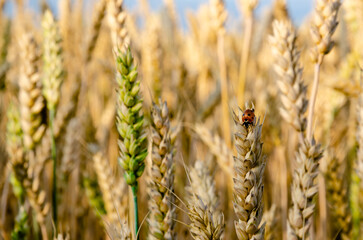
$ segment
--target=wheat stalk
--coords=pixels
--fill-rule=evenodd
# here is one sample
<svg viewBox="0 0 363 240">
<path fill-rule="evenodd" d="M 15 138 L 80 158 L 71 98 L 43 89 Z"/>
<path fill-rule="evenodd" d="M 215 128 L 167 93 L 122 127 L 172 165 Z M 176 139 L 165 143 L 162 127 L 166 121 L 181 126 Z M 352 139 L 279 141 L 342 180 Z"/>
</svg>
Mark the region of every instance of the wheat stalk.
<svg viewBox="0 0 363 240">
<path fill-rule="evenodd" d="M 161 86 L 162 88 L 161 78 L 162 74 L 160 70 L 162 69 L 161 64 L 162 66 L 162 53 L 163 49 L 161 47 L 160 35 L 161 31 L 159 22 L 157 16 L 150 16 L 146 24 L 144 42 L 142 50 L 142 57 L 143 75 L 145 80 L 150 87 L 153 91 L 153 95 L 156 100 L 161 96 Z"/>
<path fill-rule="evenodd" d="M 224 51 L 224 44 L 225 36 L 226 32 L 224 26 L 228 13 L 225 9 L 223 0 L 211 0 L 211 10 L 212 22 L 214 29 L 216 32 L 218 37 L 217 42 L 217 50 L 219 67 L 221 90 L 221 94 L 222 116 L 223 136 L 227 146 L 231 148 L 231 136 L 229 104 L 229 100 L 228 85 L 227 76 L 226 63 Z"/>
<path fill-rule="evenodd" d="M 315 64 L 314 77 L 312 92 L 309 104 L 307 128 L 307 136 L 310 141 L 312 138 L 312 128 L 314 109 L 318 89 L 319 79 L 320 67 L 323 61 L 324 56 L 330 52 L 333 47 L 334 43 L 332 40 L 332 36 L 338 24 L 337 17 L 340 6 L 340 0 L 317 0 L 315 9 L 315 13 L 313 19 L 313 24 L 311 27 L 311 35 L 314 43 L 314 47 L 312 48 L 311 55 L 312 60 Z"/>
<path fill-rule="evenodd" d="M 86 53 L 86 63 L 90 62 L 92 60 L 94 49 L 96 45 L 100 32 L 102 22 L 104 18 L 107 4 L 107 0 L 100 0 L 97 4 L 95 8 L 95 14 L 94 14 L 91 26 L 91 34 L 87 44 Z"/>
<path fill-rule="evenodd" d="M 81 146 L 80 142 L 82 131 L 82 126 L 80 122 L 77 118 L 74 118 L 70 120 L 66 130 L 62 152 L 61 169 L 61 171 L 65 177 L 68 177 L 71 172 L 74 168 L 77 162 L 80 158 L 81 156 L 80 152 Z"/>
<path fill-rule="evenodd" d="M 12 30 L 11 22 L 9 19 L 6 23 L 5 30 L 1 36 L 2 40 L 0 55 L 0 89 L 6 88 L 5 87 L 5 82 L 7 73 L 10 68 L 10 65 L 7 59 L 8 57 L 8 49 L 11 42 L 11 28 Z M 1 12 L 0 14 L 0 20 L 1 18 Z M 1 6 L 0 8 L 1 10 Z"/>
<path fill-rule="evenodd" d="M 174 202 L 175 202 L 175 198 L 173 194 L 174 182 L 174 175 L 173 146 L 171 145 L 169 111 L 166 102 L 160 102 L 160 104 L 153 103 L 152 113 L 151 136 L 152 143 L 151 150 L 151 165 L 149 171 L 149 185 L 148 191 L 150 199 L 149 202 L 150 215 L 149 224 L 149 239 L 174 239 L 174 219 L 176 218 Z"/>
<path fill-rule="evenodd" d="M 265 157 L 262 153 L 262 143 L 261 141 L 262 125 L 259 118 L 250 125 L 245 126 L 242 119 L 243 111 L 239 109 L 233 115 L 236 128 L 235 139 L 235 145 L 237 152 L 237 156 L 234 157 L 234 168 L 235 170 L 234 187 L 235 200 L 234 205 L 234 210 L 239 220 L 235 222 L 235 226 L 238 239 L 242 240 L 253 239 L 263 239 L 265 226 L 261 222 L 263 211 L 262 199 L 263 189 L 263 175 L 265 168 Z"/>
<path fill-rule="evenodd" d="M 59 102 L 61 85 L 63 82 L 63 77 L 64 73 L 63 68 L 63 63 L 61 41 L 61 37 L 59 32 L 59 28 L 52 14 L 49 10 L 46 10 L 43 17 L 42 22 L 44 40 L 43 43 L 43 94 L 46 100 L 48 111 L 49 109 L 49 122 L 51 146 L 51 155 L 53 162 L 53 185 L 52 194 L 53 216 L 56 227 L 57 225 L 57 180 L 56 169 L 57 165 L 56 154 L 56 149 L 54 133 L 54 121 L 57 107 Z"/>
<path fill-rule="evenodd" d="M 243 43 L 241 51 L 241 57 L 239 69 L 238 83 L 238 87 L 237 91 L 238 95 L 238 104 L 242 104 L 244 100 L 244 95 L 247 73 L 248 62 L 249 56 L 249 50 L 251 45 L 252 35 L 253 30 L 254 18 L 253 13 L 258 4 L 258 0 L 240 0 L 240 4 L 242 7 L 242 11 L 245 17 L 244 30 L 244 34 Z"/>
<path fill-rule="evenodd" d="M 79 92 L 79 84 L 76 83 L 72 91 L 71 97 L 69 100 L 62 102 L 65 103 L 60 105 L 57 111 L 57 114 L 54 121 L 54 130 L 53 132 L 56 143 L 61 139 L 66 132 L 67 127 L 69 122 L 74 116 L 76 112 L 77 101 Z M 50 158 L 51 152 L 51 132 L 49 128 L 48 128 L 45 133 L 38 146 L 36 150 L 37 154 L 37 160 L 40 165 L 42 165 Z"/>
</svg>

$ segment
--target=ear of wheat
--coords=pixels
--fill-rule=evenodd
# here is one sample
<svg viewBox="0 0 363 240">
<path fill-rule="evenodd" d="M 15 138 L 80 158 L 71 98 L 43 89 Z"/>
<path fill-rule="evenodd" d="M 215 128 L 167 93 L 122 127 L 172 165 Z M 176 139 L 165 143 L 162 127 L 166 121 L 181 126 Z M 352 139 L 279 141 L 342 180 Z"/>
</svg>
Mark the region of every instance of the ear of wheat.
<svg viewBox="0 0 363 240">
<path fill-rule="evenodd" d="M 166 102 L 160 102 L 160 105 L 153 103 L 152 113 L 151 136 L 152 145 L 151 148 L 151 164 L 149 174 L 149 206 L 150 212 L 149 227 L 150 225 L 149 236 L 150 239 L 174 239 L 174 227 L 175 211 L 173 190 L 174 186 L 174 176 L 173 147 L 171 144 L 170 133 L 170 124 L 168 107 L 167 107 Z"/>
<path fill-rule="evenodd" d="M 20 90 L 19 93 L 19 99 L 21 120 L 22 132 L 23 130 L 24 145 L 27 150 L 33 150 L 44 134 L 45 126 L 43 123 L 41 112 L 44 107 L 44 100 L 42 94 L 42 86 L 40 76 L 38 69 L 39 59 L 39 49 L 32 35 L 28 34 L 24 35 L 21 44 L 23 57 L 22 72 L 19 83 Z"/>
<path fill-rule="evenodd" d="M 332 36 L 335 31 L 338 24 L 338 20 L 337 19 L 338 15 L 338 11 L 341 5 L 340 0 L 317 0 L 316 2 L 315 13 L 313 19 L 313 23 L 311 27 L 311 35 L 315 45 L 311 53 L 312 60 L 316 63 L 321 64 L 324 56 L 330 52 L 334 44 L 332 40 Z"/>
<path fill-rule="evenodd" d="M 235 195 L 234 210 L 239 220 L 235 222 L 236 233 L 239 240 L 256 239 L 264 239 L 264 226 L 261 222 L 263 211 L 262 199 L 263 189 L 263 175 L 265 168 L 265 158 L 262 153 L 262 143 L 261 141 L 262 125 L 259 118 L 250 125 L 245 125 L 242 119 L 243 115 L 243 111 L 239 109 L 233 115 L 236 128 L 235 139 L 235 145 L 237 152 L 237 156 L 234 157 L 234 167 L 235 171 L 234 186 L 234 193 Z"/>
<path fill-rule="evenodd" d="M 327 182 L 327 198 L 332 207 L 331 208 L 331 216 L 333 217 L 334 221 L 333 225 L 335 226 L 334 230 L 332 234 L 338 239 L 352 239 L 352 216 L 350 212 L 349 195 L 348 189 L 346 185 L 350 182 L 345 180 L 344 174 L 345 172 L 344 165 L 336 157 L 332 156 L 329 160 L 327 168 L 326 176 Z"/>
<path fill-rule="evenodd" d="M 10 107 L 8 113 L 7 135 L 8 151 L 12 165 L 16 178 L 20 183 L 23 190 L 26 194 L 26 196 L 29 201 L 31 206 L 36 211 L 36 219 L 40 225 L 43 239 L 47 239 L 47 234 L 45 226 L 45 219 L 48 213 L 50 206 L 46 199 L 46 193 L 40 187 L 39 169 L 36 168 L 35 159 L 35 150 L 28 150 L 24 151 L 25 147 L 23 146 L 24 140 L 20 122 L 20 116 L 15 107 Z M 20 203 L 24 205 L 24 195 L 20 195 Z"/>
<path fill-rule="evenodd" d="M 127 185 L 123 182 L 118 181 L 112 173 L 112 169 L 107 160 L 100 151 L 93 156 L 94 165 L 102 195 L 104 201 L 107 214 L 107 219 L 111 225 L 118 225 L 120 219 L 124 221 L 127 219 L 127 212 L 125 206 L 127 203 Z"/>
<path fill-rule="evenodd" d="M 147 155 L 146 140 L 147 135 L 143 127 L 144 123 L 144 119 L 142 109 L 142 99 L 139 92 L 140 90 L 140 80 L 137 79 L 138 73 L 137 68 L 134 64 L 134 60 L 129 48 L 125 53 L 119 52 L 117 58 L 117 67 L 118 73 L 116 78 L 119 87 L 117 101 L 118 99 L 117 120 L 117 128 L 120 138 L 118 142 L 119 149 L 120 163 L 125 171 L 125 178 L 127 183 L 131 186 L 137 186 L 137 180 L 143 173 L 145 166 L 144 160 Z"/>
<path fill-rule="evenodd" d="M 63 81 L 64 70 L 63 69 L 63 63 L 61 41 L 61 37 L 59 32 L 59 28 L 51 12 L 48 9 L 44 14 L 42 24 L 44 32 L 43 53 L 43 60 L 44 64 L 43 71 L 43 93 L 46 100 L 48 109 L 56 109 L 59 102 L 60 96 L 60 88 Z"/>
<path fill-rule="evenodd" d="M 147 149 L 146 142 L 147 134 L 144 129 L 144 118 L 142 109 L 143 105 L 143 100 L 140 93 L 140 80 L 137 79 L 138 73 L 137 68 L 134 64 L 134 59 L 129 48 L 124 52 L 118 51 L 116 56 L 117 72 L 116 80 L 118 85 L 117 104 L 117 111 L 116 124 L 119 135 L 118 143 L 119 149 L 119 161 L 125 172 L 124 176 L 127 184 L 131 187 L 133 193 L 134 203 L 135 236 L 138 231 L 138 217 L 137 194 L 138 184 L 137 179 L 143 174 L 145 167 L 145 163 L 144 161 L 147 155 Z"/>
<path fill-rule="evenodd" d="M 92 60 L 94 49 L 96 45 L 100 32 L 102 22 L 104 18 L 107 4 L 108 0 L 102 0 L 97 3 L 95 12 L 96 12 L 93 19 L 91 31 L 91 35 L 87 45 L 86 54 L 86 62 L 90 62 Z"/>
<path fill-rule="evenodd" d="M 306 119 L 304 115 L 308 105 L 308 102 L 306 98 L 306 91 L 307 89 L 302 80 L 302 69 L 299 62 L 300 53 L 298 52 L 296 44 L 296 35 L 291 23 L 287 23 L 278 21 L 273 21 L 273 34 L 269 39 L 272 46 L 272 50 L 275 60 L 274 68 L 278 76 L 277 84 L 280 90 L 280 97 L 282 105 L 280 109 L 280 113 L 284 120 L 293 126 L 296 131 L 303 133 L 306 128 Z"/>
<path fill-rule="evenodd" d="M 315 202 L 312 200 L 318 191 L 318 187 L 315 182 L 318 172 L 319 160 L 321 159 L 323 152 L 320 147 L 320 145 L 317 145 L 314 140 L 310 142 L 306 139 L 301 144 L 298 152 L 296 155 L 296 163 L 297 165 L 293 175 L 293 180 L 291 194 L 293 205 L 289 210 L 288 227 L 288 239 L 305 239 L 309 237 L 309 230 L 312 224 L 312 218 L 315 208 Z"/>
<path fill-rule="evenodd" d="M 190 219 L 190 231 L 193 238 L 197 240 L 204 240 L 211 239 L 216 240 L 223 239 L 224 227 L 224 216 L 222 212 L 218 210 L 218 200 L 215 187 L 215 183 L 212 176 L 209 173 L 207 166 L 200 161 L 197 161 L 190 172 L 190 176 L 191 186 L 187 188 L 188 196 L 188 215 Z"/>
<path fill-rule="evenodd" d="M 191 186 L 187 188 L 187 190 L 191 196 L 197 195 L 203 203 L 209 207 L 212 211 L 218 209 L 219 203 L 214 179 L 211 175 L 207 166 L 203 161 L 197 160 L 195 163 L 193 168 L 191 168 L 189 173 Z"/>
<path fill-rule="evenodd" d="M 126 51 L 129 46 L 130 42 L 130 40 L 126 26 L 126 22 L 127 14 L 124 9 L 123 4 L 123 0 L 109 0 L 108 3 L 108 8 L 107 6 L 109 24 L 111 29 L 111 35 L 115 51 L 119 50 L 122 52 Z"/>
</svg>

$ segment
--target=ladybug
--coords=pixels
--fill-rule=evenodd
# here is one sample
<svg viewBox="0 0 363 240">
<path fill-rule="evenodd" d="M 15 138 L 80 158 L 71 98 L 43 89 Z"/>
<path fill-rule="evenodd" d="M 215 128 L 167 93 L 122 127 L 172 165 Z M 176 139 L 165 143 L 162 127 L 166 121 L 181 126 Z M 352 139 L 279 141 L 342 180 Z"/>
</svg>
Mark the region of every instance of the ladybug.
<svg viewBox="0 0 363 240">
<path fill-rule="evenodd" d="M 242 125 L 243 125 L 247 128 L 248 128 L 250 124 L 251 126 L 253 123 L 255 118 L 254 109 L 247 109 L 243 112 L 242 119 L 242 123 L 243 121 Z"/>
</svg>

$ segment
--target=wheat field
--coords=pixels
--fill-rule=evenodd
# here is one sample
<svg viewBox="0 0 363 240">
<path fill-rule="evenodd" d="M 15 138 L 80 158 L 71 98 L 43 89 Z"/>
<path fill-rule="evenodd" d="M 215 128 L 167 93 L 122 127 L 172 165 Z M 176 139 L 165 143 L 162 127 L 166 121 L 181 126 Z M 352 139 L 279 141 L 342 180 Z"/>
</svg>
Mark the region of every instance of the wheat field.
<svg viewBox="0 0 363 240">
<path fill-rule="evenodd" d="M 59 0 L 56 14 L 45 0 L 38 0 L 39 10 L 31 9 L 27 0 L 0 0 L 0 239 L 67 239 L 156 240 L 185 239 L 208 240 L 271 240 L 346 239 L 363 240 L 363 54 L 363 0 L 315 0 L 312 11 L 301 24 L 294 24 L 285 0 L 273 0 L 264 14 L 256 14 L 259 0 L 237 0 L 239 14 L 237 18 L 228 13 L 224 0 L 208 0 L 197 9 L 185 11 L 185 27 L 174 0 L 164 0 L 160 10 L 154 11 L 147 0 L 135 1 L 136 8 L 128 9 L 122 0 L 97 0 L 94 5 L 84 0 Z M 8 4 L 14 4 L 14 12 L 10 16 L 5 9 Z"/>
</svg>

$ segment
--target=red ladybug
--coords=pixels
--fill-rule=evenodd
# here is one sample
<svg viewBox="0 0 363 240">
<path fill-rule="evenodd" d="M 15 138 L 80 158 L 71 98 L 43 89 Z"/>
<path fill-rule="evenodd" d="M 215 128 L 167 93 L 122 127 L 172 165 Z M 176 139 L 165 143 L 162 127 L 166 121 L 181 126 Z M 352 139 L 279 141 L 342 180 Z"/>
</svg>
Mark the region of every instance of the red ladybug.
<svg viewBox="0 0 363 240">
<path fill-rule="evenodd" d="M 243 125 L 247 128 L 250 126 L 248 125 L 253 125 L 253 123 L 255 118 L 254 109 L 247 109 L 243 112 L 242 119 Z"/>
</svg>

